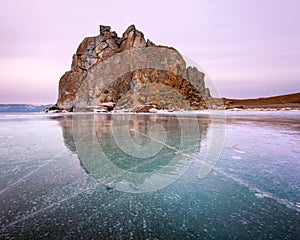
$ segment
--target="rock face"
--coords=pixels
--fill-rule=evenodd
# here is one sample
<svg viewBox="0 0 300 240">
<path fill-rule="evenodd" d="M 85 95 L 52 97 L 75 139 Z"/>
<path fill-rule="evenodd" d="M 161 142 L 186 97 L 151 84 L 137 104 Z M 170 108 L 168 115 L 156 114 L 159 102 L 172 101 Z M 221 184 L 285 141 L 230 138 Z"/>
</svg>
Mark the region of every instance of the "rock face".
<svg viewBox="0 0 300 240">
<path fill-rule="evenodd" d="M 211 97 L 209 91 L 205 86 L 204 79 L 204 73 L 200 72 L 195 68 L 190 67 L 186 68 L 186 64 L 182 57 L 175 49 L 168 47 L 155 45 L 149 40 L 146 41 L 143 33 L 137 30 L 134 25 L 129 26 L 122 36 L 118 37 L 117 32 L 111 31 L 111 27 L 100 25 L 100 35 L 93 37 L 87 37 L 82 41 L 73 57 L 71 69 L 62 76 L 59 83 L 59 93 L 56 105 L 58 109 L 72 110 L 77 111 L 91 111 L 103 108 L 107 103 L 117 109 L 131 109 L 139 105 L 147 105 L 156 106 L 157 108 L 174 110 L 185 109 L 202 109 L 206 107 L 205 101 Z"/>
</svg>

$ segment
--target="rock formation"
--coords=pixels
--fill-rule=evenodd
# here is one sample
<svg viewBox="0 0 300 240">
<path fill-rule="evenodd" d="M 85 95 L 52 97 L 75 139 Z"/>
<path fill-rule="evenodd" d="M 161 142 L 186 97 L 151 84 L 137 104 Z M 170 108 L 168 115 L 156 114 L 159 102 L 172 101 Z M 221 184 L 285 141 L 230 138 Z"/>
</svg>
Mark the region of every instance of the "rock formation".
<svg viewBox="0 0 300 240">
<path fill-rule="evenodd" d="M 175 49 L 168 47 L 155 45 L 149 40 L 146 41 L 143 33 L 137 30 L 134 25 L 129 26 L 122 36 L 118 37 L 117 32 L 111 31 L 111 27 L 100 25 L 100 35 L 93 37 L 87 37 L 82 41 L 73 57 L 71 69 L 62 76 L 59 83 L 59 93 L 56 108 L 72 111 L 111 110 L 114 108 L 119 109 L 132 109 L 138 105 L 150 105 L 157 108 L 174 110 L 185 109 L 202 109 L 206 107 L 205 100 L 211 98 L 209 91 L 205 86 L 204 79 L 204 74 L 193 67 L 186 68 L 186 64 L 182 57 Z"/>
</svg>

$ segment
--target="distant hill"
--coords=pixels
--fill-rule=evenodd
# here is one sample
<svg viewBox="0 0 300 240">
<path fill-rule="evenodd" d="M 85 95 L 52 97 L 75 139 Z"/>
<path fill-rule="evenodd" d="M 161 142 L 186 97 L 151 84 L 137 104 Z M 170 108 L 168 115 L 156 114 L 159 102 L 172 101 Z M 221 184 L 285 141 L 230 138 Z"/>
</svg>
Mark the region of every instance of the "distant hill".
<svg viewBox="0 0 300 240">
<path fill-rule="evenodd" d="M 223 101 L 226 108 L 237 108 L 235 107 L 242 108 L 291 108 L 300 109 L 300 92 L 298 93 L 276 96 L 264 98 L 250 99 L 231 99 L 223 98 Z"/>
<path fill-rule="evenodd" d="M 23 104 L 0 104 L 0 112 L 42 112 L 44 109 L 49 107 L 53 105 L 51 104 L 45 105 L 41 105 Z"/>
</svg>

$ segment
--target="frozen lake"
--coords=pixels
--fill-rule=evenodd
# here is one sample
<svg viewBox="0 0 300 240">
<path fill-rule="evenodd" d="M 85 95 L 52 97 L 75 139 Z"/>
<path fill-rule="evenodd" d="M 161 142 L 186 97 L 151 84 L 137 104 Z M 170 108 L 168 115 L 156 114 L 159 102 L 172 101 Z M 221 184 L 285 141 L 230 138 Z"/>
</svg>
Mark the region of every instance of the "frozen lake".
<svg viewBox="0 0 300 240">
<path fill-rule="evenodd" d="M 300 239 L 300 111 L 284 112 L 228 112 L 226 118 L 218 114 L 211 116 L 207 114 L 132 114 L 0 114 L 0 239 Z"/>
</svg>

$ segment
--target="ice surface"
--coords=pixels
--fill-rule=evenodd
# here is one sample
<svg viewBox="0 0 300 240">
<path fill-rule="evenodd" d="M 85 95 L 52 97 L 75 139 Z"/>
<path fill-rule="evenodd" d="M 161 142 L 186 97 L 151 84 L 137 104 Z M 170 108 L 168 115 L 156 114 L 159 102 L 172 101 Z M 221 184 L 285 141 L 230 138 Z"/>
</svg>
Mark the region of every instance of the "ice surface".
<svg viewBox="0 0 300 240">
<path fill-rule="evenodd" d="M 18 238 L 23 239 L 45 238 L 58 239 L 91 238 L 100 239 L 229 239 L 296 239 L 300 234 L 300 188 L 300 112 L 247 113 L 227 113 L 226 134 L 225 144 L 219 159 L 210 174 L 200 180 L 199 171 L 205 163 L 205 157 L 212 145 L 213 124 L 208 114 L 184 114 L 180 116 L 143 114 L 139 115 L 81 114 L 48 115 L 38 114 L 12 114 L 0 115 L 0 239 Z M 221 130 L 222 121 L 217 126 Z"/>
</svg>

